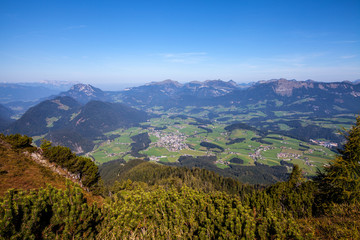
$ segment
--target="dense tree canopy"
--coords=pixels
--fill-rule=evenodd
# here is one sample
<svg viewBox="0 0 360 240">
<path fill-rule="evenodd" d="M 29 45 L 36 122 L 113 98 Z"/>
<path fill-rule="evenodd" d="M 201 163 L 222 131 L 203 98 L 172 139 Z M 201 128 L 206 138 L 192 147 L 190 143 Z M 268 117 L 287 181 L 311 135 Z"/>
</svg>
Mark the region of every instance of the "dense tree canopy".
<svg viewBox="0 0 360 240">
<path fill-rule="evenodd" d="M 347 202 L 360 203 L 360 115 L 357 119 L 356 124 L 348 131 L 344 134 L 347 142 L 345 143 L 344 148 L 340 151 L 340 155 L 333 160 L 327 168 L 326 166 L 324 173 L 322 173 L 320 185 L 323 191 L 327 194 L 329 198 L 336 202 Z"/>
<path fill-rule="evenodd" d="M 78 156 L 72 152 L 69 148 L 61 146 L 54 146 L 48 141 L 44 140 L 42 143 L 41 148 L 43 150 L 43 154 L 50 162 L 54 162 L 70 171 L 78 176 L 84 186 L 95 192 L 99 192 L 99 188 L 98 183 L 100 179 L 98 168 L 95 164 L 91 159 L 80 156 Z"/>
</svg>

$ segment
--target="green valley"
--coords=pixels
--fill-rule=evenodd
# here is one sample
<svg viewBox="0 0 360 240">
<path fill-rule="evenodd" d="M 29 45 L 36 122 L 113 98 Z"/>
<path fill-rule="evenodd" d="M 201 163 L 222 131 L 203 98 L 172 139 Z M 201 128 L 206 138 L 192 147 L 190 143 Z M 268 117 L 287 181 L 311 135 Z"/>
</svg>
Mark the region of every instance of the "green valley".
<svg viewBox="0 0 360 240">
<path fill-rule="evenodd" d="M 176 163 L 181 156 L 216 156 L 215 166 L 224 170 L 232 165 L 251 166 L 262 164 L 273 166 L 286 166 L 290 168 L 293 164 L 299 165 L 306 175 L 311 176 L 315 174 L 317 168 L 322 168 L 329 160 L 334 158 L 335 153 L 328 148 L 308 141 L 304 141 L 285 135 L 281 132 L 273 131 L 266 131 L 246 125 L 230 130 L 226 130 L 232 123 L 245 122 L 251 123 L 251 120 L 260 116 L 264 117 L 266 114 L 257 110 L 253 112 L 240 114 L 241 110 L 221 107 L 212 108 L 208 107 L 199 108 L 189 107 L 182 109 L 173 108 L 166 111 L 158 107 L 149 110 L 153 117 L 139 126 L 126 129 L 122 128 L 106 133 L 107 141 L 97 141 L 95 149 L 87 154 L 99 164 L 118 159 L 129 160 L 137 157 L 131 155 L 131 137 L 143 133 L 147 133 L 151 141 L 149 147 L 138 152 L 145 158 L 160 163 Z M 340 130 L 340 126 L 348 127 L 349 119 L 338 117 L 334 125 L 334 120 L 321 119 L 321 124 L 328 129 L 332 128 Z M 280 117 L 265 120 L 266 123 L 284 121 L 292 122 L 290 118 Z M 311 125 L 314 121 L 304 118 L 301 122 L 301 126 Z M 242 159 L 242 164 L 229 162 L 234 158 Z M 202 143 L 209 143 L 218 146 L 202 146 Z M 209 119 L 211 113 L 217 117 Z"/>
</svg>

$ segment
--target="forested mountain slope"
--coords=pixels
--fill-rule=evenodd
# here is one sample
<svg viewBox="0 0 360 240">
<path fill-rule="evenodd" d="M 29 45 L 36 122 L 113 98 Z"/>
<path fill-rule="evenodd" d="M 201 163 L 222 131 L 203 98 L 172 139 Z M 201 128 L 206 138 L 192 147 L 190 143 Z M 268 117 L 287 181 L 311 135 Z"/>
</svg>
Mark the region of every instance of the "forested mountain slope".
<svg viewBox="0 0 360 240">
<path fill-rule="evenodd" d="M 42 102 L 31 108 L 23 114 L 21 118 L 8 127 L 7 132 L 12 133 L 18 133 L 27 135 L 32 136 L 36 136 L 45 134 L 49 132 L 49 130 L 54 130 L 63 128 L 67 126 L 73 114 L 80 110 L 81 104 L 69 97 L 58 97 L 51 100 L 47 100 Z"/>
<path fill-rule="evenodd" d="M 16 133 L 25 134 L 31 136 L 42 136 L 58 144 L 64 145 L 80 153 L 86 151 L 91 151 L 93 146 L 92 140 L 103 137 L 103 133 L 122 127 L 128 127 L 137 125 L 140 122 L 146 121 L 148 114 L 119 103 L 109 103 L 98 101 L 91 101 L 84 105 L 82 105 L 71 97 L 66 96 L 44 101 L 31 108 L 19 119 L 11 124 L 5 132 L 10 133 Z"/>
<path fill-rule="evenodd" d="M 0 131 L 7 127 L 13 120 L 12 121 L 11 116 L 13 113 L 10 109 L 6 107 L 1 104 L 0 105 Z"/>
</svg>

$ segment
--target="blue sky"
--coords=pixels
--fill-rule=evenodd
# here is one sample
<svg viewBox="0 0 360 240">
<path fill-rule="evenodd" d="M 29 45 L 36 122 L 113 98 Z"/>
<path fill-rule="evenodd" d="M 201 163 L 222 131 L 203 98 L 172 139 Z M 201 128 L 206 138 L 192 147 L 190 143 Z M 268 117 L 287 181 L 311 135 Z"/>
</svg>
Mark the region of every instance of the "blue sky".
<svg viewBox="0 0 360 240">
<path fill-rule="evenodd" d="M 181 82 L 212 79 L 233 80 L 239 83 L 277 78 L 284 78 L 302 80 L 332 81 L 353 80 L 360 78 L 360 0 L 311 0 L 278 0 L 196 1 L 176 0 L 158 1 L 154 0 L 136 1 L 49 0 L 45 1 L 17 0 L 0 0 L 0 81 L 15 82 L 22 82 L 48 80 L 65 80 L 96 84 L 134 84 L 171 79 Z"/>
</svg>

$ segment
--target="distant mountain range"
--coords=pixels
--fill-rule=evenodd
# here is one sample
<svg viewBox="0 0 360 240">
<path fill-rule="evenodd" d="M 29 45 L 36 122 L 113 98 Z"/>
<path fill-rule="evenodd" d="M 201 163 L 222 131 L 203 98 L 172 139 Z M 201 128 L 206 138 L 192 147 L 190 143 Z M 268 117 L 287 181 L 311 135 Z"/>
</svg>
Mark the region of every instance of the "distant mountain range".
<svg viewBox="0 0 360 240">
<path fill-rule="evenodd" d="M 204 101 L 208 99 L 225 95 L 242 88 L 231 80 L 227 82 L 219 80 L 210 80 L 202 82 L 195 81 L 184 84 L 170 80 L 166 80 L 161 82 L 154 82 L 141 86 L 128 89 L 118 93 L 115 92 L 111 94 L 112 98 L 118 99 L 130 105 L 142 107 L 156 106 L 157 105 L 166 107 L 170 107 L 182 105 L 190 105 L 194 103 L 194 101 Z"/>
<path fill-rule="evenodd" d="M 269 108 L 274 101 L 282 101 L 276 104 L 277 110 L 287 110 L 296 108 L 323 114 L 332 114 L 345 106 L 344 111 L 357 111 L 356 105 L 360 89 L 359 80 L 352 82 L 348 81 L 327 83 L 323 82 L 316 82 L 311 80 L 303 81 L 280 79 L 275 79 L 267 81 L 259 81 L 255 83 L 242 84 L 238 84 L 233 81 L 209 80 L 203 82 L 195 81 L 183 84 L 171 80 L 167 80 L 160 82 L 154 82 L 137 87 L 128 88 L 122 91 L 104 91 L 88 84 L 75 84 L 67 91 L 62 90 L 66 84 L 61 82 L 57 83 L 60 87 L 53 83 L 29 84 L 27 85 L 0 83 L 0 103 L 9 108 L 16 114 L 22 114 L 30 107 L 44 100 L 55 98 L 57 96 L 68 96 L 73 98 L 82 104 L 92 100 L 96 100 L 110 102 L 122 102 L 128 105 L 145 109 L 152 106 L 162 106 L 167 108 L 194 105 L 201 106 L 222 104 L 223 105 L 243 105 L 252 104 L 265 101 Z"/>
<path fill-rule="evenodd" d="M 331 116 L 332 114 L 347 113 L 356 113 L 360 111 L 360 84 L 346 81 L 344 82 L 334 82 L 328 83 L 311 81 L 301 81 L 281 79 L 276 80 L 262 81 L 241 87 L 232 81 L 225 82 L 220 80 L 216 80 L 201 82 L 192 82 L 184 84 L 169 80 L 147 84 L 142 86 L 127 89 L 123 91 L 115 92 L 104 92 L 89 85 L 77 85 L 77 91 L 71 90 L 62 94 L 87 101 L 93 99 L 108 101 L 112 102 L 117 101 L 136 107 L 144 109 L 155 106 L 162 106 L 166 108 L 190 106 L 214 106 L 218 105 L 231 106 L 245 106 L 255 104 L 263 104 L 268 111 L 293 111 L 308 112 L 316 116 Z M 85 91 L 79 91 L 79 89 L 87 89 L 85 94 Z"/>
<path fill-rule="evenodd" d="M 234 91 L 229 94 L 213 100 L 214 103 L 230 106 L 245 106 L 251 104 L 265 104 L 267 111 L 292 111 L 307 112 L 319 116 L 331 116 L 332 114 L 347 113 L 358 113 L 360 110 L 360 84 L 354 84 L 350 82 L 339 82 L 327 83 L 311 81 L 298 81 L 292 80 L 280 79 L 257 83 L 245 90 L 239 91 Z"/>
<path fill-rule="evenodd" d="M 126 89 L 122 91 L 105 91 L 87 84 L 77 84 L 71 87 L 69 91 L 64 91 L 41 102 L 24 113 L 21 118 L 14 122 L 7 128 L 7 132 L 12 133 L 18 132 L 32 136 L 45 136 L 51 140 L 70 147 L 78 152 L 88 151 L 93 146 L 90 142 L 96 138 L 103 137 L 103 133 L 121 127 L 128 127 L 147 120 L 147 114 L 134 108 L 144 110 L 156 106 L 161 106 L 166 109 L 174 107 L 182 108 L 188 106 L 195 106 L 200 107 L 221 105 L 227 107 L 247 109 L 259 109 L 267 114 L 267 118 L 262 120 L 260 115 L 252 120 L 252 125 L 263 128 L 264 121 L 271 118 L 278 111 L 288 111 L 300 113 L 315 117 L 330 117 L 336 114 L 360 114 L 360 84 L 346 81 L 328 83 L 311 81 L 301 81 L 281 79 L 268 80 L 241 86 L 232 81 L 211 80 L 202 82 L 192 82 L 184 84 L 170 80 L 155 82 L 140 86 Z M 0 128 L 10 124 L 10 117 L 13 113 L 8 107 L 0 106 Z M 271 127 L 271 123 L 266 123 Z"/>
<path fill-rule="evenodd" d="M 4 103 L 20 101 L 34 101 L 41 98 L 47 97 L 51 95 L 56 95 L 63 91 L 68 89 L 76 83 L 72 82 L 45 81 L 35 83 L 8 83 L 0 82 L 0 103 Z"/>
<path fill-rule="evenodd" d="M 8 83 L 4 82 L 0 83 L 0 103 L 13 111 L 13 115 L 19 115 L 23 114 L 26 110 L 40 102 L 45 100 L 49 98 L 49 96 L 56 96 L 61 92 L 67 90 L 77 82 L 57 81 L 42 81 L 40 82 L 34 82 L 12 83 Z"/>
<path fill-rule="evenodd" d="M 231 81 L 226 82 L 218 80 L 201 82 L 192 82 L 184 84 L 169 80 L 156 83 L 152 83 L 138 87 L 128 89 L 121 92 L 108 92 L 98 96 L 98 98 L 104 98 L 106 96 L 114 101 L 120 101 L 130 105 L 145 109 L 154 106 L 162 106 L 168 108 L 175 107 L 194 106 L 216 106 L 216 105 L 245 107 L 251 105 L 262 104 L 267 111 L 292 111 L 307 112 L 315 116 L 331 116 L 332 114 L 349 113 L 360 113 L 360 84 L 349 82 L 334 82 L 328 83 L 311 81 L 301 81 L 281 79 L 276 80 L 262 81 L 250 85 L 245 88 L 241 88 L 235 82 Z"/>
</svg>

